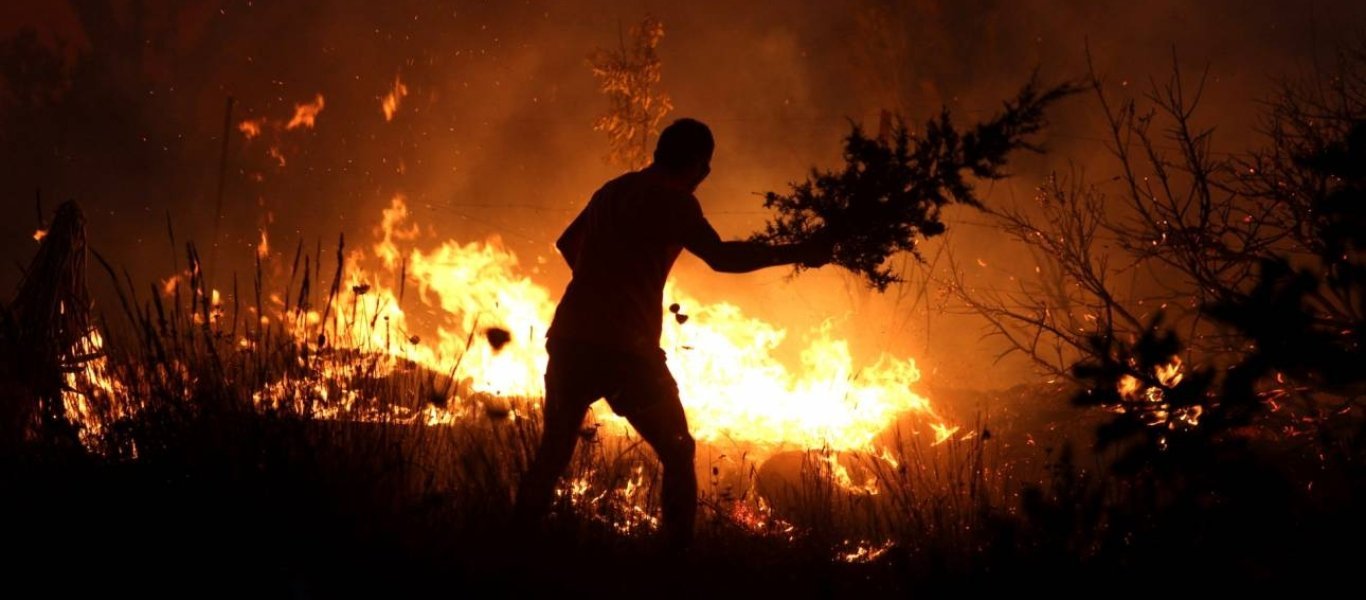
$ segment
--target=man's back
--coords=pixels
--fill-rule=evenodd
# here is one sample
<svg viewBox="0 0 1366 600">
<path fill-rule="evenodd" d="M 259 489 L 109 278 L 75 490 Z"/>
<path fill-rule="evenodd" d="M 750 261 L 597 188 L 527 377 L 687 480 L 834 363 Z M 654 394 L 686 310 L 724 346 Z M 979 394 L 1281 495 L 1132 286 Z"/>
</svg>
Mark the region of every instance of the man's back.
<svg viewBox="0 0 1366 600">
<path fill-rule="evenodd" d="M 674 186 L 656 170 L 648 169 L 626 174 L 605 184 L 568 228 L 558 244 L 574 274 L 559 305 L 548 334 L 552 343 L 568 340 L 584 342 L 636 352 L 656 351 L 661 330 L 663 290 L 669 272 L 688 239 L 710 229 L 694 196 Z"/>
</svg>

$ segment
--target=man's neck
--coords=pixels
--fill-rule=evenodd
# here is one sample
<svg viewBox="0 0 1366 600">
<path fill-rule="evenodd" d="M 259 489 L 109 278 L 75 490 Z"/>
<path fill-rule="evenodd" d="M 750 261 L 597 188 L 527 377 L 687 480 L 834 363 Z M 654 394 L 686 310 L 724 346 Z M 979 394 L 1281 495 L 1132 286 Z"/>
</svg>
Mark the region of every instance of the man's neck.
<svg viewBox="0 0 1366 600">
<path fill-rule="evenodd" d="M 657 177 L 669 187 L 690 194 L 694 192 L 681 175 L 672 170 L 655 163 L 652 163 L 642 171 Z"/>
</svg>

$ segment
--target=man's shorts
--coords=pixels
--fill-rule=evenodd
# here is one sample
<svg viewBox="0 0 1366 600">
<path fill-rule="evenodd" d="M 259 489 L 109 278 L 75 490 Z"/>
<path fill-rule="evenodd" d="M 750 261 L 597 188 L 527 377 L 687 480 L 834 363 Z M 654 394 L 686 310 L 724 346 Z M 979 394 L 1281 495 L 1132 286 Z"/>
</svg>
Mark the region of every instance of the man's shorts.
<svg viewBox="0 0 1366 600">
<path fill-rule="evenodd" d="M 552 340 L 547 346 L 549 357 L 546 376 L 547 410 L 570 410 L 580 414 L 599 398 L 605 398 L 614 412 L 628 419 L 662 403 L 679 404 L 678 385 L 667 367 L 664 350 L 636 352 L 576 341 Z"/>
</svg>

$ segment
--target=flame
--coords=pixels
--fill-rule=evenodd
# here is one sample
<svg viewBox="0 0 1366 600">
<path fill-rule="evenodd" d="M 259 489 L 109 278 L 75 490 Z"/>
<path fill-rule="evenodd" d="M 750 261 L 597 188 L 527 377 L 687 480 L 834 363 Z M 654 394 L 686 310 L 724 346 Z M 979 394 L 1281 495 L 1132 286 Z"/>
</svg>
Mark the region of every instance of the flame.
<svg viewBox="0 0 1366 600">
<path fill-rule="evenodd" d="M 556 305 L 550 292 L 523 274 L 517 256 L 504 248 L 499 237 L 464 244 L 450 239 L 429 250 L 399 247 L 419 237 L 403 195 L 393 197 L 375 231 L 377 241 L 366 251 L 354 251 L 348 258 L 348 295 L 330 326 L 341 328 L 333 342 L 387 353 L 465 382 L 463 399 L 522 398 L 538 410 L 546 361 L 544 335 Z M 913 360 L 883 354 L 871 366 L 856 368 L 847 341 L 834 338 L 828 321 L 806 335 L 800 369 L 792 370 L 774 357 L 775 348 L 788 337 L 786 330 L 745 314 L 730 303 L 703 304 L 687 294 L 675 280 L 666 286 L 666 302 L 684 305 L 691 317 L 686 323 L 666 322 L 662 341 L 695 437 L 702 442 L 735 442 L 772 450 L 783 447 L 876 452 L 875 439 L 903 414 L 916 412 L 932 423 L 937 444 L 946 441 L 959 430 L 942 422 L 927 400 L 911 389 L 920 376 Z M 401 307 L 395 288 L 401 274 L 423 308 L 424 324 L 414 323 Z M 493 326 L 511 333 L 511 342 L 498 351 L 474 334 Z M 630 428 L 600 403 L 594 406 L 596 418 L 617 434 Z M 375 272 L 365 272 L 363 265 L 378 263 Z"/>
<path fill-rule="evenodd" d="M 36 241 L 41 242 L 43 238 L 45 238 L 48 232 L 42 229 L 38 229 L 33 233 L 32 239 Z"/>
<path fill-rule="evenodd" d="M 1165 364 L 1154 366 L 1154 374 L 1160 384 L 1164 387 L 1169 388 L 1173 388 L 1180 384 L 1184 376 L 1182 369 L 1182 360 L 1177 356 L 1172 356 L 1170 361 Z"/>
<path fill-rule="evenodd" d="M 1121 399 L 1118 405 L 1106 407 L 1120 414 L 1134 412 L 1147 425 L 1153 427 L 1165 427 L 1171 430 L 1196 427 L 1204 411 L 1203 406 L 1195 405 L 1173 408 L 1167 397 L 1167 391 L 1180 385 L 1184 378 L 1183 361 L 1177 356 L 1172 356 L 1168 362 L 1154 366 L 1152 379 L 1146 381 L 1133 374 L 1126 373 L 1119 378 L 1116 387 Z"/>
<path fill-rule="evenodd" d="M 325 105 L 324 96 L 320 93 L 315 96 L 314 101 L 309 103 L 297 104 L 293 118 L 286 125 L 285 130 L 292 130 L 301 127 L 310 128 L 314 127 L 316 117 L 323 109 Z"/>
<path fill-rule="evenodd" d="M 267 232 L 263 227 L 260 231 L 260 236 L 259 241 L 256 247 L 256 253 L 258 258 L 263 259 L 268 258 L 270 251 L 270 247 Z"/>
<path fill-rule="evenodd" d="M 1141 384 L 1137 378 L 1129 374 L 1124 374 L 1119 380 L 1117 386 L 1117 390 L 1124 399 L 1129 400 L 1133 400 L 1138 397 Z"/>
<path fill-rule="evenodd" d="M 392 120 L 398 109 L 402 98 L 408 94 L 408 88 L 396 74 L 392 90 L 384 96 L 381 102 L 381 107 L 387 123 Z"/>
<path fill-rule="evenodd" d="M 854 550 L 837 552 L 837 559 L 847 563 L 867 563 L 874 562 L 894 547 L 895 543 L 890 540 L 877 544 L 867 541 L 862 541 L 855 543 L 846 539 L 845 546 L 854 545 Z"/>
<path fill-rule="evenodd" d="M 179 285 L 180 277 L 179 275 L 173 275 L 163 280 L 162 280 L 160 288 L 164 296 L 168 297 L 172 297 L 175 293 Z"/>
<path fill-rule="evenodd" d="M 260 135 L 265 122 L 264 118 L 244 120 L 239 123 L 238 129 L 244 136 L 248 140 L 254 139 Z"/>
<path fill-rule="evenodd" d="M 959 430 L 959 426 L 950 426 L 940 423 L 931 423 L 930 425 L 935 433 L 935 440 L 931 445 L 939 445 L 949 440 Z"/>
<path fill-rule="evenodd" d="M 63 375 L 65 385 L 61 395 L 66 417 L 80 426 L 79 435 L 82 442 L 90 447 L 102 436 L 110 423 L 119 418 L 129 416 L 134 408 L 122 383 L 112 376 L 105 353 L 104 340 L 98 329 L 92 329 L 78 341 L 71 354 L 78 359 L 77 367 L 66 370 Z"/>
<path fill-rule="evenodd" d="M 878 477 L 870 476 L 861 483 L 855 482 L 847 467 L 839 462 L 837 453 L 829 452 L 823 452 L 818 459 L 822 467 L 829 470 L 826 478 L 848 491 L 855 493 L 869 496 L 878 495 L 880 491 L 878 487 Z"/>
</svg>

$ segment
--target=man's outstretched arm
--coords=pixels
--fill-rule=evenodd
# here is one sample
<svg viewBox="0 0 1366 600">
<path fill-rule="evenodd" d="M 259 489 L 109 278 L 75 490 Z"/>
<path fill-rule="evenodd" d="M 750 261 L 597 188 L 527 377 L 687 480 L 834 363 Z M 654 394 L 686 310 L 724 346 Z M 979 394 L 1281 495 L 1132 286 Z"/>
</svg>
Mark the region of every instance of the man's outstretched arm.
<svg viewBox="0 0 1366 600">
<path fill-rule="evenodd" d="M 688 250 L 699 257 L 715 271 L 730 273 L 745 273 L 768 267 L 793 264 L 801 264 L 808 267 L 818 267 L 830 262 L 832 251 L 828 244 L 817 242 L 802 244 L 770 245 L 762 242 L 742 241 L 723 241 L 711 226 L 704 222 L 693 228 L 685 245 Z"/>
</svg>

